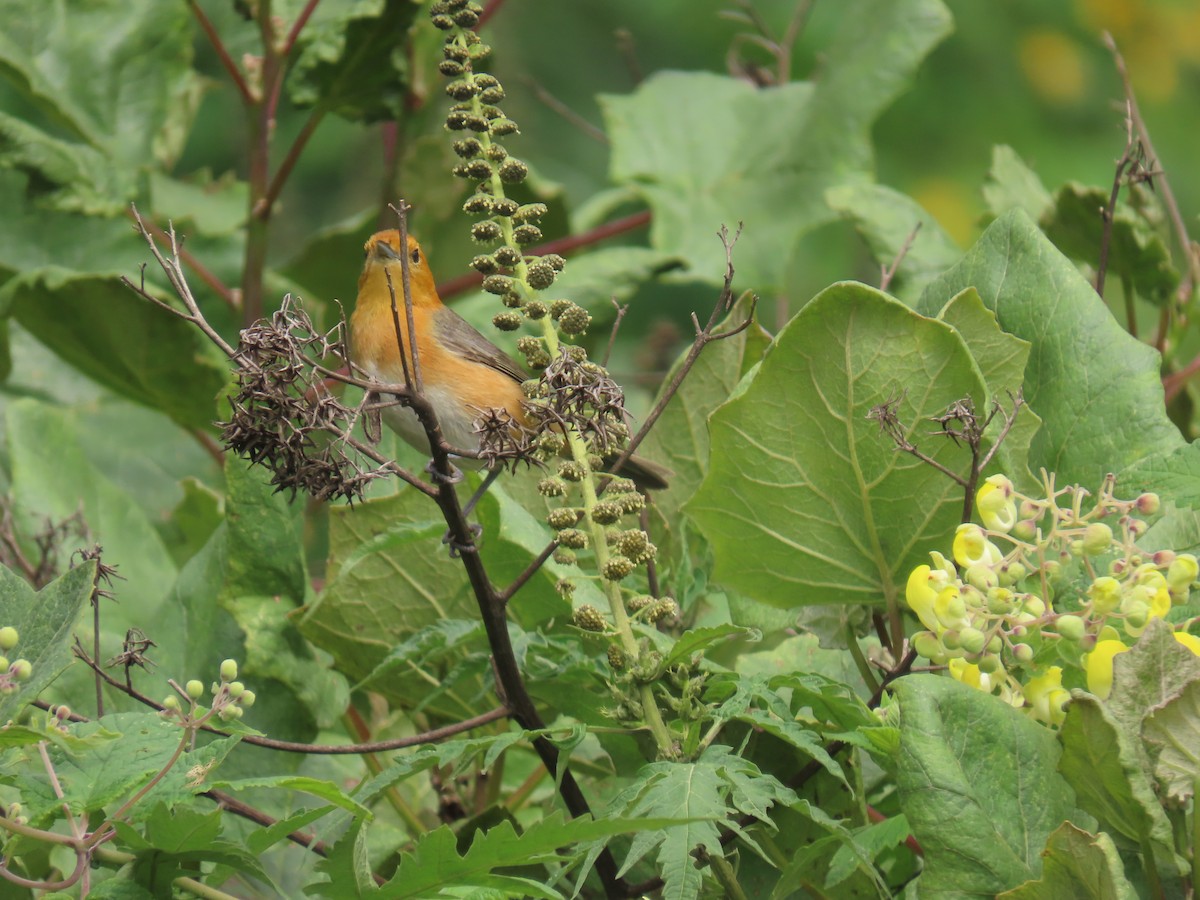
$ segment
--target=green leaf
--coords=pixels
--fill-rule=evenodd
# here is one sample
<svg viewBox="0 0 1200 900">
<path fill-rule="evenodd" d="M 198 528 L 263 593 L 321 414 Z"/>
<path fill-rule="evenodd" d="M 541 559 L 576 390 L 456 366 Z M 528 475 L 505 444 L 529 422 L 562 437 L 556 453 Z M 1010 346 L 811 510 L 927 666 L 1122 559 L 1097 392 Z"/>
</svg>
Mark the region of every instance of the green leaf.
<svg viewBox="0 0 1200 900">
<path fill-rule="evenodd" d="M 408 67 L 405 51 L 408 30 L 420 7 L 407 0 L 356 0 L 346 3 L 320 4 L 301 33 L 295 62 L 287 81 L 292 102 L 301 107 L 314 106 L 353 121 L 372 122 L 396 119 L 402 115 L 408 86 Z"/>
<path fill-rule="evenodd" d="M 247 217 L 249 191 L 246 182 L 240 181 L 230 172 L 215 179 L 209 170 L 202 170 L 186 180 L 175 178 L 159 171 L 150 172 L 151 211 L 155 219 L 161 222 L 171 221 L 181 234 L 187 234 L 189 222 L 201 233 L 211 236 L 225 236 L 239 233 Z"/>
<path fill-rule="evenodd" d="M 670 645 L 670 649 L 660 665 L 665 669 L 679 662 L 689 665 L 693 654 L 702 654 L 710 647 L 729 638 L 740 638 L 752 640 L 761 640 L 762 634 L 756 630 L 728 624 L 688 629 Z"/>
<path fill-rule="evenodd" d="M 42 527 L 47 517 L 57 522 L 82 510 L 92 540 L 104 547 L 104 563 L 117 566 L 122 579 L 113 586 L 118 603 L 103 601 L 102 628 L 117 647 L 129 628 L 143 628 L 158 644 L 155 658 L 182 659 L 183 636 L 179 628 L 157 627 L 167 621 L 165 587 L 174 580 L 176 569 L 152 522 L 131 497 L 108 480 L 88 460 L 67 412 L 28 398 L 8 403 L 5 416 L 14 498 L 30 534 Z M 82 633 L 87 642 L 90 627 Z"/>
<path fill-rule="evenodd" d="M 1139 491 L 1155 491 L 1175 506 L 1200 510 L 1200 444 L 1186 443 L 1162 454 L 1148 457 L 1120 471 L 1119 486 L 1123 492 L 1128 491 L 1130 496 Z"/>
<path fill-rule="evenodd" d="M 432 623 L 443 620 L 477 618 L 478 609 L 461 564 L 451 559 L 441 540 L 446 528 L 431 500 L 414 490 L 404 490 L 393 496 L 330 510 L 330 552 L 325 589 L 299 621 L 300 630 L 309 640 L 335 657 L 337 669 L 356 682 L 368 677 L 393 647 Z M 408 709 L 424 694 L 429 684 L 420 673 L 395 674 L 386 682 L 373 687 Z M 464 711 L 457 706 L 451 713 L 459 716 Z"/>
<path fill-rule="evenodd" d="M 945 677 L 918 674 L 894 682 L 901 736 L 897 781 L 901 807 L 925 853 L 925 867 L 920 881 L 922 897 L 990 895 L 1039 876 L 1042 864 L 1038 854 L 1050 834 L 1074 809 L 1073 793 L 1055 770 L 1060 752 L 1054 733 L 999 699 Z"/>
<path fill-rule="evenodd" d="M 1108 274 L 1132 287 L 1138 295 L 1160 306 L 1170 299 L 1179 282 L 1179 274 L 1173 266 L 1166 241 L 1141 214 L 1124 202 L 1118 202 L 1113 217 L 1109 247 Z M 1105 221 L 1098 212 L 1109 205 L 1110 189 L 1070 183 L 1057 190 L 1053 208 L 1039 220 L 1046 234 L 1062 252 L 1071 258 L 1089 263 L 1093 269 L 1098 265 Z"/>
<path fill-rule="evenodd" d="M 104 386 L 139 403 L 162 410 L 184 427 L 208 430 L 217 416 L 216 399 L 228 380 L 228 368 L 218 352 L 195 327 L 141 299 L 117 281 L 117 276 L 80 275 L 55 266 L 25 272 L 7 282 L 0 292 L 0 308 L 6 308 L 32 334 L 65 361 Z"/>
<path fill-rule="evenodd" d="M 308 591 L 303 545 L 296 529 L 296 513 L 282 493 L 276 492 L 267 482 L 265 469 L 253 466 L 245 460 L 227 454 L 225 469 L 227 491 L 225 507 L 228 536 L 227 572 L 223 593 L 227 596 L 252 595 L 282 595 L 296 605 L 303 601 Z"/>
<path fill-rule="evenodd" d="M 326 876 L 329 881 L 306 885 L 305 890 L 307 894 L 318 896 L 329 896 L 323 890 L 330 885 L 336 885 L 337 895 L 343 897 L 361 897 L 369 893 L 373 896 L 376 892 L 368 851 L 365 819 L 356 817 L 345 834 L 337 840 L 326 857 L 317 863 L 316 871 Z"/>
<path fill-rule="evenodd" d="M 61 816 L 64 804 L 75 814 L 93 812 L 125 799 L 144 786 L 168 764 L 186 736 L 179 725 L 155 713 L 118 713 L 93 721 L 69 725 L 71 732 L 82 739 L 101 731 L 118 736 L 88 746 L 84 749 L 53 746 L 48 751 L 64 796 L 59 799 L 48 781 L 30 778 L 21 780 L 22 800 L 32 823 L 46 823 Z M 239 740 L 235 738 L 221 738 L 182 754 L 145 798 L 128 811 L 128 817 L 136 822 L 150 814 L 157 800 L 170 805 L 187 800 L 207 789 L 205 778 Z M 45 772 L 41 758 L 33 752 L 29 765 L 36 771 Z"/>
<path fill-rule="evenodd" d="M 838 185 L 826 191 L 826 201 L 831 208 L 853 223 L 877 263 L 884 268 L 894 265 L 906 243 L 912 241 L 899 262 L 887 292 L 913 306 L 927 284 L 963 257 L 962 251 L 943 229 L 937 220 L 908 196 L 885 186 L 873 184 Z"/>
<path fill-rule="evenodd" d="M 722 825 L 734 829 L 754 850 L 758 848 L 732 820 L 739 812 L 769 823 L 768 809 L 775 804 L 789 805 L 797 801 L 796 795 L 773 776 L 760 771 L 754 763 L 735 754 L 730 747 L 713 744 L 693 762 L 655 762 L 642 768 L 635 780 L 612 801 L 605 815 L 635 821 L 644 817 L 692 821 L 636 835 L 620 871 L 621 876 L 649 852 L 657 848 L 657 867 L 664 881 L 663 896 L 674 898 L 697 897 L 703 879 L 691 851 L 702 845 L 711 856 L 724 855 L 718 828 Z"/>
<path fill-rule="evenodd" d="M 1157 353 L 1124 331 L 1089 284 L 1022 211 L 1016 209 L 994 222 L 962 261 L 927 289 L 919 308 L 932 314 L 966 287 L 975 287 L 1003 330 L 1032 344 L 1024 379 L 1026 400 L 1043 423 L 1031 446 L 1029 468 L 1056 472 L 1059 483 L 1098 487 L 1106 473 L 1117 471 L 1146 456 L 1175 449 L 1184 441 L 1165 413 Z"/>
<path fill-rule="evenodd" d="M 153 805 L 143 820 L 144 835 L 123 822 L 116 823 L 119 837 L 136 851 L 138 858 L 133 865 L 135 877 L 165 889 L 177 877 L 194 873 L 199 862 L 213 862 L 247 874 L 273 887 L 273 883 L 256 856 L 237 844 L 220 838 L 222 810 L 218 809 L 205 813 L 186 807 L 171 808 L 161 802 Z"/>
<path fill-rule="evenodd" d="M 1114 659 L 1114 674 L 1112 690 L 1106 702 L 1107 709 L 1129 737 L 1134 740 L 1140 735 L 1143 721 L 1150 712 L 1178 697 L 1188 685 L 1200 678 L 1200 658 L 1175 639 L 1173 628 L 1161 619 L 1153 618 L 1130 651 Z"/>
<path fill-rule="evenodd" d="M 502 892 L 503 896 L 561 897 L 557 891 L 528 880 L 493 873 L 498 869 L 562 860 L 564 854 L 562 848 L 582 842 L 600 840 L 616 835 L 660 830 L 675 824 L 679 819 L 670 817 L 624 818 L 607 817 L 595 820 L 585 817 L 564 821 L 562 813 L 554 813 L 532 825 L 519 835 L 510 821 L 506 820 L 485 832 L 477 832 L 466 854 L 459 854 L 456 834 L 446 825 L 423 836 L 411 851 L 404 853 L 393 878 L 373 895 L 384 899 L 437 896 L 440 888 L 470 888 Z"/>
<path fill-rule="evenodd" d="M 18 631 L 19 643 L 3 654 L 10 660 L 25 659 L 32 665 L 32 673 L 28 680 L 17 683 L 16 693 L 0 694 L 0 723 L 16 719 L 19 712 L 60 675 L 74 660 L 71 645 L 72 630 L 91 594 L 96 570 L 96 562 L 86 562 L 69 571 L 37 592 L 23 579 L 6 567 L 0 566 L 0 627 L 14 627 Z"/>
<path fill-rule="evenodd" d="M 369 809 L 341 790 L 330 781 L 302 776 L 283 775 L 266 777 L 237 779 L 233 781 L 212 781 L 209 786 L 213 789 L 235 792 L 263 788 L 306 793 L 340 808 L 369 818 L 372 814 Z"/>
<path fill-rule="evenodd" d="M 1159 748 L 1155 765 L 1155 776 L 1164 788 L 1169 798 L 1183 805 L 1194 796 L 1197 778 L 1200 768 L 1200 679 L 1190 682 L 1183 692 L 1149 715 L 1145 721 L 1144 738 Z"/>
<path fill-rule="evenodd" d="M 830 862 L 828 873 L 825 880 L 825 888 L 833 888 L 840 884 L 857 870 L 862 864 L 862 856 L 873 861 L 882 853 L 903 843 L 911 833 L 906 817 L 899 815 L 865 827 L 853 832 L 853 845 L 844 844 L 836 850 Z"/>
<path fill-rule="evenodd" d="M 7 27 L 0 39 L 0 72 L 24 99 L 40 110 L 45 121 L 29 124 L 5 117 L 0 124 L 0 160 L 31 173 L 36 188 L 53 206 L 87 213 L 120 212 L 135 190 L 137 172 L 156 160 L 168 165 L 180 152 L 195 105 L 198 76 L 191 70 L 192 34 L 189 10 L 184 4 L 165 4 L 152 0 L 100 0 L 80 6 L 66 1 L 12 0 L 5 6 Z"/>
<path fill-rule="evenodd" d="M 989 211 L 995 219 L 1014 209 L 1021 209 L 1035 222 L 1052 209 L 1054 201 L 1036 174 L 1025 164 L 1010 146 L 998 145 L 993 148 L 992 164 L 983 187 L 983 195 Z"/>
<path fill-rule="evenodd" d="M 1170 825 L 1158 803 L 1150 777 L 1143 769 L 1135 743 L 1140 738 L 1127 732 L 1104 704 L 1091 694 L 1075 690 L 1060 734 L 1063 750 L 1059 770 L 1075 791 L 1079 808 L 1096 817 L 1105 830 L 1120 834 L 1136 843 L 1150 837 L 1169 846 L 1171 841 Z"/>
<path fill-rule="evenodd" d="M 950 300 L 938 317 L 954 327 L 968 347 L 987 382 L 989 401 L 1001 404 L 1002 412 L 995 417 L 985 433 L 985 440 L 993 444 L 1000 434 L 1022 388 L 1030 351 L 1030 343 L 1003 331 L 997 323 L 995 314 L 984 305 L 977 291 L 968 288 Z M 1022 405 L 997 454 L 1000 469 L 1023 490 L 1034 490 L 1040 483 L 1029 469 L 1028 463 L 1031 444 L 1041 426 L 1041 420 L 1028 406 Z M 978 413 L 987 414 L 984 409 L 977 407 Z"/>
<path fill-rule="evenodd" d="M 1042 878 L 998 895 L 998 900 L 1136 900 L 1138 893 L 1125 877 L 1123 863 L 1111 838 L 1106 833 L 1092 834 L 1064 821 L 1051 835 L 1043 853 Z"/>
<path fill-rule="evenodd" d="M 899 602 L 908 572 L 953 531 L 961 511 L 961 489 L 931 466 L 897 450 L 868 415 L 873 407 L 892 400 L 904 432 L 941 465 L 966 474 L 969 452 L 944 439 L 926 438 L 927 420 L 965 396 L 984 398 L 986 388 L 964 343 L 947 324 L 918 315 L 882 293 L 858 283 L 840 283 L 817 295 L 778 336 L 760 366 L 745 380 L 736 395 L 710 416 L 711 461 L 704 483 L 685 509 L 714 547 L 714 579 L 761 602 L 784 608 L 810 604 Z"/>
<path fill-rule="evenodd" d="M 923 57 L 950 31 L 950 16 L 939 0 L 860 0 L 843 4 L 840 28 L 824 50 L 821 80 L 758 89 L 746 81 L 700 72 L 660 72 L 643 81 L 632 95 L 600 97 L 612 145 L 611 174 L 615 183 L 635 185 L 653 210 L 651 242 L 658 250 L 682 256 L 699 276 L 719 283 L 724 269 L 724 257 L 714 235 L 718 227 L 744 221 L 746 229 L 735 258 L 740 282 L 765 290 L 780 286 L 801 236 L 836 217 L 824 201 L 825 190 L 836 185 L 868 183 L 873 163 L 869 137 L 871 123 L 902 89 Z"/>
</svg>

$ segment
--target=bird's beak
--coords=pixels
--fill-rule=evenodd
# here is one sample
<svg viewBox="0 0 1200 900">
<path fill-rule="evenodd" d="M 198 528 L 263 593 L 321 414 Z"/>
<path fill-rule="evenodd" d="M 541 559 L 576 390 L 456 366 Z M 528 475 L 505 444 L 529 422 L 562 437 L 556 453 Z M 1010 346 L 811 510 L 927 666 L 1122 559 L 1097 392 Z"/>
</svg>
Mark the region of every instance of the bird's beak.
<svg viewBox="0 0 1200 900">
<path fill-rule="evenodd" d="M 382 240 L 375 242 L 374 249 L 374 255 L 383 261 L 393 260 L 398 262 L 401 258 L 397 250 L 391 246 L 388 242 Z"/>
</svg>

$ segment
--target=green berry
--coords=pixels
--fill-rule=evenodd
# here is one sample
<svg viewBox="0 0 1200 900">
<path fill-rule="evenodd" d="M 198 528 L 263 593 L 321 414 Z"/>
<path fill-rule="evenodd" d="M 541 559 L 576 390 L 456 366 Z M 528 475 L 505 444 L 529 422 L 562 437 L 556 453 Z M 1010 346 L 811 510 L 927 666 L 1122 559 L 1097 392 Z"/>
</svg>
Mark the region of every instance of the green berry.
<svg viewBox="0 0 1200 900">
<path fill-rule="evenodd" d="M 521 317 L 515 313 L 509 312 L 500 313 L 493 317 L 492 324 L 498 329 L 502 331 L 514 331 L 520 328 L 522 321 Z"/>
<path fill-rule="evenodd" d="M 199 679 L 191 679 L 186 683 L 185 688 L 187 695 L 193 700 L 199 700 L 204 694 L 204 685 Z"/>
<path fill-rule="evenodd" d="M 1096 556 L 1108 552 L 1112 547 L 1113 534 L 1111 529 L 1107 524 L 1100 522 L 1095 522 L 1087 525 L 1082 542 L 1082 551 L 1089 556 Z"/>
<path fill-rule="evenodd" d="M 973 627 L 968 626 L 959 630 L 959 645 L 966 653 L 973 654 L 977 654 L 982 653 L 985 648 L 986 642 L 986 637 L 983 632 Z"/>
<path fill-rule="evenodd" d="M 607 657 L 611 668 L 617 671 L 623 670 L 626 665 L 626 660 L 624 651 L 618 645 L 612 644 L 608 647 L 607 653 Z"/>
<path fill-rule="evenodd" d="M 238 665 L 235 659 L 225 659 L 220 666 L 220 676 L 222 681 L 227 682 L 235 680 L 238 675 Z"/>
<path fill-rule="evenodd" d="M 244 690 L 238 699 L 239 704 L 243 708 L 249 708 L 254 705 L 256 698 L 256 693 L 251 690 Z"/>
<path fill-rule="evenodd" d="M 586 548 L 588 544 L 588 538 L 587 533 L 579 529 L 571 528 L 567 528 L 558 532 L 557 539 L 561 545 L 570 549 L 577 550 Z"/>
<path fill-rule="evenodd" d="M 6 652 L 16 646 L 19 641 L 19 634 L 16 628 L 12 626 L 6 626 L 0 629 L 0 651 Z"/>
<path fill-rule="evenodd" d="M 12 662 L 9 668 L 9 672 L 16 681 L 26 681 L 32 676 L 32 665 L 27 659 L 19 658 Z"/>
<path fill-rule="evenodd" d="M 1054 626 L 1056 630 L 1063 638 L 1076 643 L 1083 639 L 1086 629 L 1086 625 L 1083 619 L 1074 615 L 1059 615 L 1055 621 Z"/>
<path fill-rule="evenodd" d="M 547 524 L 556 531 L 571 528 L 577 523 L 579 517 L 577 511 L 571 508 L 558 508 L 550 511 L 547 515 Z"/>
</svg>

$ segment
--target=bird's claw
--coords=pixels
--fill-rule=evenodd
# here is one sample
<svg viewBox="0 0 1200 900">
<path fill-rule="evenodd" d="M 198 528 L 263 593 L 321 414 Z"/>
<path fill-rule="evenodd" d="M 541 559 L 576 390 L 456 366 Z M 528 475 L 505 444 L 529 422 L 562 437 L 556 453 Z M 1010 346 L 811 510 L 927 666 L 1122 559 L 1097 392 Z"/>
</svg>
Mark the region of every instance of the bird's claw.
<svg viewBox="0 0 1200 900">
<path fill-rule="evenodd" d="M 472 536 L 472 543 L 464 544 L 455 541 L 450 531 L 446 531 L 442 539 L 442 543 L 448 545 L 451 559 L 457 559 L 465 552 L 474 553 L 478 552 L 478 540 L 484 531 L 479 523 L 469 523 L 468 528 Z"/>
<path fill-rule="evenodd" d="M 452 464 L 450 464 L 450 472 L 448 475 L 441 472 L 437 467 L 434 460 L 430 459 L 426 465 L 425 470 L 436 483 L 452 485 L 460 483 L 464 480 L 463 472 Z"/>
</svg>

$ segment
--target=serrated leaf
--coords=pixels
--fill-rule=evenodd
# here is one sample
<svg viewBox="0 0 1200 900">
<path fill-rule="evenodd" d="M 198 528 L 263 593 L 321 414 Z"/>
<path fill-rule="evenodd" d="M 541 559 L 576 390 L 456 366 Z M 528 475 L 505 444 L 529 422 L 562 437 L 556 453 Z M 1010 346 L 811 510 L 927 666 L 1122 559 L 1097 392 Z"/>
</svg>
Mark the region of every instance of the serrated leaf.
<svg viewBox="0 0 1200 900">
<path fill-rule="evenodd" d="M 1034 221 L 1038 220 L 1053 207 L 1053 199 L 1038 177 L 1020 158 L 1012 148 L 1006 145 L 998 145 L 993 148 L 992 163 L 983 187 L 983 196 L 992 217 L 997 218 L 1014 209 L 1021 209 Z"/>
<path fill-rule="evenodd" d="M 0 292 L 0 307 L 10 310 L 13 317 L 62 359 L 102 385 L 134 401 L 162 411 L 184 427 L 208 431 L 217 415 L 216 399 L 230 375 L 221 356 L 195 327 L 135 296 L 112 275 L 82 275 L 54 266 L 28 271 L 8 281 Z"/>
<path fill-rule="evenodd" d="M 827 187 L 868 182 L 871 173 L 870 124 L 904 86 L 921 60 L 950 29 L 950 16 L 939 0 L 865 0 L 845 4 L 838 31 L 824 50 L 821 80 L 759 89 L 744 81 L 705 73 L 660 72 L 647 79 L 630 96 L 600 98 L 612 145 L 611 172 L 614 182 L 634 185 L 653 209 L 651 240 L 656 249 L 684 257 L 696 275 L 719 283 L 725 263 L 713 245 L 712 236 L 719 226 L 745 221 L 746 231 L 737 253 L 740 282 L 764 290 L 780 286 L 800 237 L 836 217 L 823 200 Z"/>
<path fill-rule="evenodd" d="M 1122 835 L 1136 843 L 1150 837 L 1169 846 L 1171 841 L 1171 827 L 1158 803 L 1150 777 L 1143 769 L 1135 742 L 1140 741 L 1138 734 L 1129 734 L 1111 714 L 1108 708 L 1092 695 L 1076 690 L 1060 733 L 1063 749 L 1059 770 L 1075 791 L 1079 808 L 1096 817 L 1104 829 Z"/>
<path fill-rule="evenodd" d="M 82 739 L 103 730 L 106 739 L 83 750 L 53 746 L 48 751 L 63 793 L 60 800 L 49 783 L 39 779 L 27 779 L 22 781 L 22 800 L 32 823 L 46 823 L 62 815 L 64 805 L 76 814 L 98 811 L 109 804 L 125 799 L 144 786 L 168 764 L 186 735 L 178 724 L 165 719 L 156 713 L 117 713 L 89 722 L 71 724 L 69 728 Z M 127 812 L 130 821 L 139 821 L 150 813 L 158 800 L 171 806 L 207 789 L 204 779 L 238 741 L 234 738 L 219 738 L 194 750 L 184 752 L 144 798 Z M 34 756 L 36 769 L 43 771 L 41 759 Z"/>
<path fill-rule="evenodd" d="M 838 185 L 826 191 L 826 201 L 833 210 L 852 222 L 866 243 L 871 255 L 881 267 L 890 267 L 895 264 L 902 249 L 911 238 L 911 243 L 901 259 L 888 286 L 888 292 L 910 305 L 914 305 L 927 284 L 963 257 L 962 251 L 935 218 L 908 196 L 885 186 L 873 184 Z"/>
<path fill-rule="evenodd" d="M 1055 769 L 1061 751 L 1053 733 L 999 699 L 945 677 L 918 675 L 905 677 L 893 683 L 899 717 L 901 743 L 896 777 L 901 807 L 923 849 L 926 864 L 921 879 L 922 896 L 991 894 L 1014 887 L 1041 874 L 1040 851 L 1049 835 L 1074 809 L 1074 795 Z"/>
<path fill-rule="evenodd" d="M 1039 879 L 998 895 L 998 900 L 1135 900 L 1138 894 L 1125 876 L 1122 860 L 1111 838 L 1105 833 L 1091 834 L 1065 821 L 1051 836 L 1043 853 L 1043 875 Z"/>
<path fill-rule="evenodd" d="M 904 815 L 899 815 L 870 825 L 853 832 L 853 845 L 844 844 L 836 850 L 831 860 L 825 882 L 825 888 L 837 887 L 862 865 L 862 856 L 874 861 L 879 854 L 904 842 L 910 834 L 911 830 Z"/>
<path fill-rule="evenodd" d="M 293 102 L 300 107 L 315 106 L 353 121 L 372 122 L 395 119 L 401 116 L 407 91 L 408 66 L 405 51 L 407 32 L 420 7 L 407 0 L 355 0 L 351 2 L 319 5 L 301 33 L 295 62 L 286 82 Z"/>
<path fill-rule="evenodd" d="M 839 283 L 818 294 L 780 333 L 759 367 L 710 418 L 711 460 L 705 480 L 685 509 L 713 546 L 716 580 L 759 601 L 783 608 L 812 604 L 897 602 L 909 571 L 953 531 L 961 511 L 961 490 L 941 473 L 896 447 L 867 416 L 873 407 L 892 401 L 901 426 L 923 451 L 953 471 L 967 472 L 969 453 L 945 440 L 926 438 L 927 420 L 965 396 L 983 398 L 986 389 L 968 350 L 956 332 L 944 323 L 919 316 L 897 301 L 863 284 Z"/>
<path fill-rule="evenodd" d="M 1137 460 L 1181 447 L 1184 439 L 1165 413 L 1157 352 L 1129 335 L 1117 322 L 1091 286 L 1022 211 L 1016 209 L 995 221 L 959 264 L 929 286 L 918 308 L 933 314 L 966 287 L 975 287 L 1003 330 L 1032 344 L 1024 380 L 1026 401 L 1043 423 L 1031 445 L 1029 466 L 1055 472 L 1060 483 L 1098 487 L 1107 472 L 1119 471 Z"/>
<path fill-rule="evenodd" d="M 1194 796 L 1197 779 L 1200 774 L 1200 678 L 1189 683 L 1183 692 L 1149 715 L 1144 722 L 1144 738 L 1159 748 L 1155 765 L 1154 774 L 1172 800 L 1184 804 Z"/>
<path fill-rule="evenodd" d="M 96 562 L 85 562 L 37 591 L 10 569 L 0 566 L 0 627 L 15 627 L 20 641 L 3 655 L 12 660 L 25 659 L 32 665 L 29 680 L 18 682 L 15 693 L 0 694 L 0 722 L 10 722 L 74 661 L 71 645 L 72 630 L 92 592 L 96 568 Z"/>
<path fill-rule="evenodd" d="M 663 896 L 680 900 L 698 895 L 703 877 L 691 852 L 702 845 L 710 855 L 724 855 L 719 832 L 720 825 L 731 827 L 756 851 L 756 845 L 730 820 L 739 812 L 769 823 L 768 810 L 775 804 L 789 805 L 797 801 L 796 795 L 771 775 L 761 772 L 754 763 L 735 754 L 730 747 L 713 744 L 692 762 L 656 762 L 643 767 L 631 785 L 623 790 L 611 804 L 606 814 L 634 821 L 644 816 L 691 822 L 636 834 L 619 874 L 623 874 L 648 853 L 657 848 L 657 865 L 664 882 Z"/>
<path fill-rule="evenodd" d="M 444 826 L 422 837 L 411 852 L 404 853 L 394 876 L 374 896 L 387 899 L 432 896 L 440 887 L 463 886 L 503 891 L 506 896 L 536 896 L 554 898 L 561 896 L 557 891 L 527 880 L 492 874 L 497 869 L 561 860 L 564 856 L 562 848 L 586 841 L 602 840 L 611 836 L 665 828 L 678 822 L 673 818 L 607 818 L 594 820 L 584 817 L 564 821 L 562 813 L 554 813 L 518 834 L 510 821 L 506 820 L 485 832 L 477 832 L 466 853 L 459 855 L 455 832 Z"/>
<path fill-rule="evenodd" d="M 1006 333 L 999 327 L 994 313 L 984 305 L 977 291 L 968 288 L 950 300 L 938 317 L 954 327 L 967 345 L 987 383 L 989 401 L 1001 404 L 1001 412 L 995 416 L 985 433 L 985 440 L 993 444 L 1000 435 L 1022 389 L 1031 346 L 1028 342 Z M 1030 447 L 1041 425 L 1041 420 L 1028 406 L 1022 405 L 996 456 L 998 466 L 1021 490 L 1033 490 L 1039 484 L 1028 466 Z M 986 412 L 977 406 L 977 411 L 985 415 L 991 413 L 990 405 Z"/>
<path fill-rule="evenodd" d="M 1150 712 L 1174 699 L 1192 682 L 1200 679 L 1200 658 L 1175 639 L 1173 628 L 1161 619 L 1153 618 L 1137 642 L 1125 653 L 1114 659 L 1114 674 L 1112 690 L 1104 705 L 1129 737 L 1135 738 L 1140 734 L 1143 720 Z"/>
</svg>

